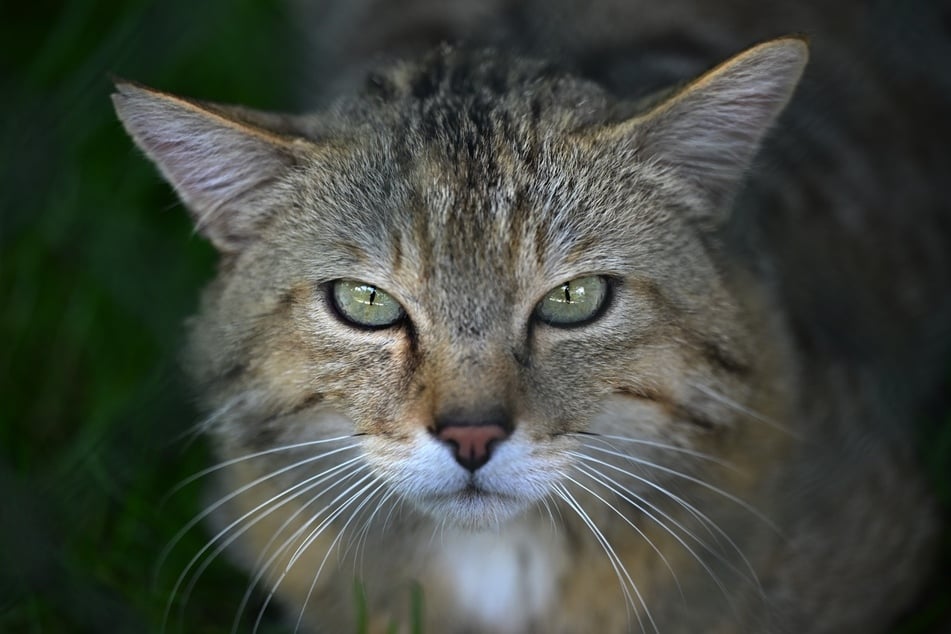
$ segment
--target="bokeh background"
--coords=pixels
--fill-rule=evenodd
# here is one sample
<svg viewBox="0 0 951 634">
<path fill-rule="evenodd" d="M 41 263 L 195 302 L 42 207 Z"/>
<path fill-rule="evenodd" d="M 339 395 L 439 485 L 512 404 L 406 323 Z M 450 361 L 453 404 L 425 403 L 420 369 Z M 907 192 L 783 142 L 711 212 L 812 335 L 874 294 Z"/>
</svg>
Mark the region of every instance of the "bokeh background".
<svg viewBox="0 0 951 634">
<path fill-rule="evenodd" d="M 0 2 L 0 591 L 0 633 L 144 633 L 161 631 L 168 597 L 178 575 L 207 540 L 201 529 L 188 532 L 157 571 L 160 553 L 202 507 L 201 486 L 174 487 L 212 462 L 204 442 L 191 434 L 197 416 L 176 367 L 184 317 L 194 311 L 200 286 L 213 274 L 214 253 L 193 231 L 174 195 L 126 137 L 112 112 L 110 73 L 182 94 L 270 109 L 293 109 L 295 83 L 312 82 L 300 48 L 304 35 L 277 0 L 54 1 Z M 204 574 L 186 605 L 173 604 L 168 632 L 226 632 L 248 581 L 221 557 Z M 896 630 L 905 634 L 951 632 L 951 587 L 940 572 L 951 574 L 947 537 L 942 562 L 929 591 Z M 922 456 L 947 511 L 951 505 L 951 416 L 942 409 L 922 424 Z M 285 631 L 271 618 L 260 632 Z"/>
</svg>

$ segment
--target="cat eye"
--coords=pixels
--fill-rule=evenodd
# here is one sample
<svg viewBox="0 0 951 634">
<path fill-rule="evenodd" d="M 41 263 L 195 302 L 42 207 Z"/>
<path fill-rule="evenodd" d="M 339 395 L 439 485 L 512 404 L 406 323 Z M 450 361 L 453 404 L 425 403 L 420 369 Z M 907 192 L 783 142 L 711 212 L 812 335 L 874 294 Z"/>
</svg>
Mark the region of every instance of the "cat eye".
<svg viewBox="0 0 951 634">
<path fill-rule="evenodd" d="M 346 320 L 356 325 L 370 328 L 384 328 L 395 324 L 405 317 L 405 312 L 402 307 L 392 296 L 373 285 L 363 282 L 351 280 L 337 280 L 332 283 L 330 296 L 334 306 L 340 316 Z"/>
<path fill-rule="evenodd" d="M 535 311 L 537 318 L 550 325 L 564 327 L 585 324 L 599 315 L 608 295 L 608 283 L 603 276 L 585 276 L 568 281 L 549 291 L 537 305 Z"/>
</svg>

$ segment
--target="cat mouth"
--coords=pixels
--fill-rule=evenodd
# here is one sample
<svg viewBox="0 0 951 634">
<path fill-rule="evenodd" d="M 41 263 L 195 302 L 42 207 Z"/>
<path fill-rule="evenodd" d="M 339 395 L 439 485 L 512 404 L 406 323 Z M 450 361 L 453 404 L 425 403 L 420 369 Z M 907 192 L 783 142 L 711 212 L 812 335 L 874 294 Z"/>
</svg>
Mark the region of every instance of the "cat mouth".
<svg viewBox="0 0 951 634">
<path fill-rule="evenodd" d="M 460 526 L 476 529 L 483 528 L 489 525 L 496 525 L 519 514 L 526 506 L 525 500 L 511 494 L 492 490 L 471 481 L 458 489 L 430 496 L 418 501 L 418 505 L 424 512 L 441 521 L 449 521 Z"/>
<path fill-rule="evenodd" d="M 476 484 L 474 480 L 470 480 L 468 484 L 459 491 L 454 496 L 464 498 L 489 496 L 504 497 L 508 497 L 498 493 L 490 491 Z"/>
<path fill-rule="evenodd" d="M 458 489 L 433 496 L 434 500 L 441 502 L 465 501 L 470 500 L 475 501 L 488 498 L 499 499 L 508 499 L 514 502 L 515 498 L 510 495 L 490 490 L 478 484 L 472 479 L 463 486 Z"/>
</svg>

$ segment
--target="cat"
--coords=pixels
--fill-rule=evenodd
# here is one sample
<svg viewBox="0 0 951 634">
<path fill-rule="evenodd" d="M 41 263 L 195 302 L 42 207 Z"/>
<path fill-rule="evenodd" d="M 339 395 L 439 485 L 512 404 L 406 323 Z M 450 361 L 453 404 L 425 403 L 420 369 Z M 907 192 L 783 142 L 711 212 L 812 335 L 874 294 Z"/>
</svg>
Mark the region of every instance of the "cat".
<svg viewBox="0 0 951 634">
<path fill-rule="evenodd" d="M 948 349 L 951 222 L 943 181 L 949 171 L 945 94 L 915 73 L 897 74 L 865 5 L 844 3 L 820 11 L 806 3 L 605 2 L 587 6 L 570 2 L 461 4 L 347 5 L 323 32 L 322 59 L 342 70 L 326 80 L 341 95 L 314 114 L 282 115 L 188 99 L 120 80 L 112 100 L 126 130 L 179 194 L 199 230 L 220 252 L 219 271 L 191 322 L 186 365 L 209 416 L 202 425 L 222 462 L 214 466 L 218 495 L 205 511 L 216 528 L 204 555 L 231 551 L 298 630 L 312 632 L 385 631 L 413 622 L 427 632 L 883 632 L 907 608 L 930 569 L 938 527 L 934 501 L 915 460 L 913 423 L 937 388 Z M 250 611 L 247 596 L 234 598 L 237 616 Z"/>
</svg>

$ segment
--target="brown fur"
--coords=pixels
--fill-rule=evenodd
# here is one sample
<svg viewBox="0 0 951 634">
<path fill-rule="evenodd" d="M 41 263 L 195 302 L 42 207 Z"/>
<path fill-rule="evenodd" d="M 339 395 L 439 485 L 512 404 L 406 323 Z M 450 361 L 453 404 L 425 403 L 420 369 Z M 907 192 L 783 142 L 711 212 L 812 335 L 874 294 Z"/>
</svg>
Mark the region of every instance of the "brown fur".
<svg viewBox="0 0 951 634">
<path fill-rule="evenodd" d="M 889 309 L 850 285 L 855 269 L 813 280 L 797 276 L 805 255 L 776 227 L 857 208 L 871 224 L 883 213 L 809 184 L 813 173 L 750 168 L 762 139 L 789 100 L 807 58 L 802 41 L 784 38 L 754 47 L 679 88 L 630 101 L 552 65 L 494 51 L 445 47 L 374 73 L 363 91 L 318 114 L 286 118 L 191 101 L 120 83 L 115 106 L 131 135 L 179 191 L 203 232 L 223 253 L 222 268 L 191 327 L 189 367 L 211 415 L 206 427 L 222 460 L 244 459 L 220 471 L 220 491 L 228 497 L 216 519 L 224 537 L 246 527 L 235 551 L 286 607 L 315 631 L 340 632 L 354 628 L 353 577 L 364 582 L 372 632 L 408 620 L 408 588 L 422 586 L 427 632 L 879 632 L 907 603 L 925 572 L 935 529 L 931 503 L 913 463 L 908 423 L 921 401 L 882 394 L 888 368 L 918 343 L 875 321 L 890 310 L 926 325 L 941 303 L 921 299 L 946 280 L 936 267 L 892 268 L 887 275 L 909 288 L 907 303 Z M 485 421 L 501 412 L 513 422 L 513 436 L 497 445 L 488 464 L 469 475 L 431 432 L 447 415 Z M 548 291 L 585 275 L 606 275 L 612 290 L 604 313 L 585 325 L 561 329 L 538 321 L 533 309 Z M 327 292 L 339 278 L 369 282 L 398 300 L 409 320 L 374 331 L 345 322 Z M 830 323 L 811 306 L 830 288 L 869 303 L 871 324 L 859 323 L 849 341 L 824 341 Z M 782 166 L 787 131 L 811 111 L 794 107 L 766 153 Z M 855 149 L 841 151 L 856 173 L 876 173 L 877 159 Z M 881 240 L 872 228 L 843 250 L 860 254 Z M 919 232 L 941 225 L 923 202 Z M 866 358 L 844 353 L 850 342 L 865 345 Z M 841 229 L 830 243 L 848 244 Z"/>
</svg>

